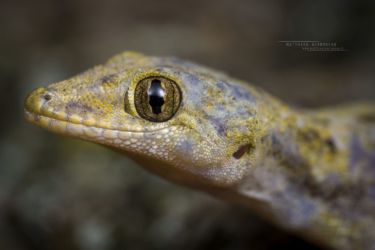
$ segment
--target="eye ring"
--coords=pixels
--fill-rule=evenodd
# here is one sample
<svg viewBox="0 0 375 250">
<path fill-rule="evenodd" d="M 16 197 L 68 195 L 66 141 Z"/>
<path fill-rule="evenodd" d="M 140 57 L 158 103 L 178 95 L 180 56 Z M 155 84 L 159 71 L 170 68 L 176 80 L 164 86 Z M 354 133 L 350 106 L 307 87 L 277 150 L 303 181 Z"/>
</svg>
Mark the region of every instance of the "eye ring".
<svg viewBox="0 0 375 250">
<path fill-rule="evenodd" d="M 179 108 L 181 103 L 182 97 L 182 93 L 179 87 L 176 82 L 170 79 L 160 76 L 153 76 L 142 79 L 138 82 L 135 88 L 134 95 L 134 102 L 135 108 L 139 116 L 144 119 L 153 122 L 164 122 L 169 120 L 175 115 Z"/>
</svg>

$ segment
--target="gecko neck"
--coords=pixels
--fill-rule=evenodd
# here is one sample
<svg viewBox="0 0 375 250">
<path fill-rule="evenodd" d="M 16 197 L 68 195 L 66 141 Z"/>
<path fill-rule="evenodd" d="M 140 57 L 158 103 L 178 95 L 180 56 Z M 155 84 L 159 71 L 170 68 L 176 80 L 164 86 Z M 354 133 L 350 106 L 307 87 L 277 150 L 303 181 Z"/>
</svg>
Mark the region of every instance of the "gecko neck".
<svg viewBox="0 0 375 250">
<path fill-rule="evenodd" d="M 371 225 L 363 225 L 359 221 L 345 215 L 350 209 L 347 204 L 357 204 L 359 209 L 369 204 L 366 195 L 363 190 L 363 184 L 355 182 L 349 170 L 349 156 L 350 150 L 348 140 L 350 133 L 350 126 L 331 124 L 314 115 L 300 113 L 296 111 L 291 110 L 286 112 L 284 116 L 277 117 L 268 125 L 266 133 L 258 142 L 254 151 L 255 158 L 252 163 L 248 174 L 237 188 L 239 192 L 248 197 L 261 199 L 269 204 L 270 213 L 276 215 L 276 221 L 282 225 L 294 229 L 303 228 L 307 237 L 325 238 L 328 242 L 332 242 L 333 246 L 342 248 L 351 244 L 347 241 L 350 237 L 361 239 L 359 235 L 354 235 L 353 230 L 372 229 Z M 357 211 L 362 217 L 371 216 L 365 211 Z M 340 133 L 340 145 L 335 130 L 345 131 Z M 342 204 L 343 200 L 351 202 Z"/>
<path fill-rule="evenodd" d="M 275 118 L 268 126 L 265 134 L 259 141 L 256 147 L 255 152 L 254 168 L 250 172 L 250 176 L 254 174 L 258 175 L 263 174 L 269 175 L 270 179 L 254 178 L 261 181 L 260 186 L 265 186 L 264 190 L 269 190 L 278 196 L 284 196 L 291 197 L 290 191 L 294 189 L 294 198 L 302 200 L 307 197 L 321 198 L 329 196 L 342 187 L 348 179 L 347 164 L 348 147 L 344 147 L 338 148 L 333 133 L 334 128 L 332 128 L 328 125 L 307 112 L 301 112 L 290 109 L 279 112 L 280 116 Z M 327 202 L 331 200 L 327 198 Z"/>
</svg>

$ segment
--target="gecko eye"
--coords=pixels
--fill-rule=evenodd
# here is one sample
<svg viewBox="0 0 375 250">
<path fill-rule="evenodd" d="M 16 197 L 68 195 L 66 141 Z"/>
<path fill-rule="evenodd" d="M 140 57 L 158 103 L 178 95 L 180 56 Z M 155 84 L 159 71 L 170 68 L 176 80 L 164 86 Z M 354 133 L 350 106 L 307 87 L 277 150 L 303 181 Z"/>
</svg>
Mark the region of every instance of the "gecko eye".
<svg viewBox="0 0 375 250">
<path fill-rule="evenodd" d="M 172 118 L 177 111 L 180 105 L 182 97 L 181 92 L 177 84 L 173 81 L 169 79 L 162 77 L 150 77 L 139 81 L 135 89 L 135 95 L 134 97 L 136 110 L 139 116 L 147 120 L 154 122 L 164 122 Z"/>
</svg>

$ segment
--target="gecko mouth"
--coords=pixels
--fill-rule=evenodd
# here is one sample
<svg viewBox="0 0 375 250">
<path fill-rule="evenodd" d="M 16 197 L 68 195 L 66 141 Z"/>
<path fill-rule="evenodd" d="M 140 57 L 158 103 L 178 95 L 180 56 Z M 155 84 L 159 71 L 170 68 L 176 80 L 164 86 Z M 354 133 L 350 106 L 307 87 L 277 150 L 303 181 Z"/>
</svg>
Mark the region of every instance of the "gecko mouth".
<svg viewBox="0 0 375 250">
<path fill-rule="evenodd" d="M 137 143 L 146 140 L 153 140 L 153 138 L 161 139 L 168 136 L 169 133 L 178 130 L 177 126 L 150 131 L 124 131 L 85 125 L 57 119 L 35 113 L 25 108 L 24 113 L 27 120 L 32 123 L 48 130 L 52 132 L 67 136 L 84 139 L 106 145 L 126 148 L 130 147 L 134 147 Z"/>
</svg>

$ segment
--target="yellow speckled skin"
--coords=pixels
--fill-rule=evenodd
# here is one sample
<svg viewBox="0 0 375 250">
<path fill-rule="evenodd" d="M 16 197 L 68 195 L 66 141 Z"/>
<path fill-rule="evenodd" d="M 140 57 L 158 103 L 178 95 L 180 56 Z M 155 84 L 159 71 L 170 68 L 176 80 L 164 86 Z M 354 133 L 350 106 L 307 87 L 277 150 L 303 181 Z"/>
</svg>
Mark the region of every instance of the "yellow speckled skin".
<svg viewBox="0 0 375 250">
<path fill-rule="evenodd" d="M 95 67 L 73 78 L 34 90 L 27 98 L 25 104 L 25 115 L 29 121 L 54 132 L 102 144 L 122 152 L 140 163 L 149 170 L 172 181 L 200 189 L 215 195 L 245 203 L 277 224 L 295 231 L 319 243 L 338 249 L 375 249 L 375 110 L 373 105 L 351 105 L 316 111 L 292 109 L 275 98 L 248 84 L 202 66 L 174 58 L 151 57 L 132 52 L 125 52 L 110 59 L 106 64 Z M 134 93 L 137 83 L 143 79 L 154 76 L 167 78 L 175 82 L 181 90 L 182 102 L 177 112 L 170 120 L 163 122 L 153 122 L 140 118 L 135 107 Z"/>
</svg>

